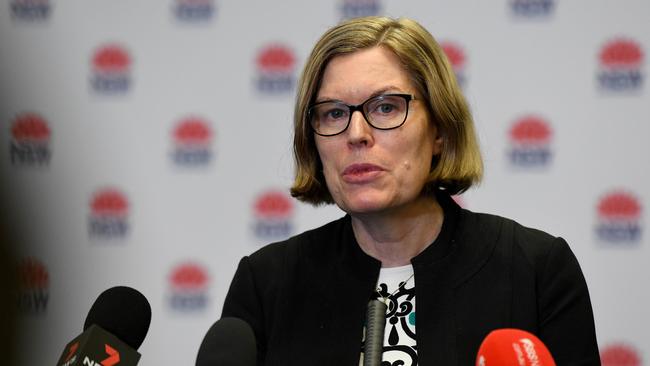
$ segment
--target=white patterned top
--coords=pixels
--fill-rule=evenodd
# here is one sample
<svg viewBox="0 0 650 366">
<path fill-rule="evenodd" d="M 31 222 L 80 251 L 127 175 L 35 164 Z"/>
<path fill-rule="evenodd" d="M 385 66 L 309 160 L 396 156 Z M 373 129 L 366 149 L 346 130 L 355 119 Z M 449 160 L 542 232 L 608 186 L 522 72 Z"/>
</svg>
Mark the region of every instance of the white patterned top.
<svg viewBox="0 0 650 366">
<path fill-rule="evenodd" d="M 414 272 L 411 264 L 405 266 L 390 268 L 381 268 L 377 284 L 376 298 L 381 299 L 381 297 L 388 298 L 383 353 L 382 366 L 417 366 L 417 349 L 415 327 L 416 314 L 415 309 L 415 280 L 412 276 Z M 359 365 L 363 365 L 364 356 L 365 328 L 362 343 L 360 361 Z M 399 285 L 408 279 L 408 281 L 399 289 Z"/>
</svg>

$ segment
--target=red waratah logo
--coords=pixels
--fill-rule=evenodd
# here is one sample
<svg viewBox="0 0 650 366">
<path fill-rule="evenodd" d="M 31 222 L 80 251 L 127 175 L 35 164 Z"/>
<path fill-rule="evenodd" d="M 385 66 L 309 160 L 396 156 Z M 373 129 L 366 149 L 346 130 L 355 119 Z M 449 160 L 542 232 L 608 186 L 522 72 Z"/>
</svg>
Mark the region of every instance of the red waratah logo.
<svg viewBox="0 0 650 366">
<path fill-rule="evenodd" d="M 510 137 L 512 142 L 528 145 L 536 145 L 549 143 L 552 135 L 552 132 L 547 122 L 541 118 L 536 116 L 526 116 L 515 122 L 509 132 Z"/>
<path fill-rule="evenodd" d="M 26 113 L 18 116 L 15 119 L 11 129 L 12 138 L 17 142 L 36 143 L 44 143 L 48 142 L 51 134 L 51 132 L 45 119 L 34 113 Z"/>
<path fill-rule="evenodd" d="M 279 218 L 283 219 L 291 216 L 293 209 L 292 203 L 285 193 L 278 191 L 269 191 L 260 195 L 255 203 L 254 210 L 257 216 L 263 218 Z"/>
<path fill-rule="evenodd" d="M 598 213 L 601 218 L 615 220 L 623 220 L 638 219 L 641 212 L 641 207 L 635 197 L 632 194 L 622 191 L 607 194 L 607 195 L 602 198 L 598 205 Z"/>
<path fill-rule="evenodd" d="M 50 280 L 48 271 L 44 264 L 35 258 L 31 257 L 25 257 L 18 265 L 18 275 L 20 290 L 18 301 L 18 306 L 21 311 L 25 313 L 39 313 L 46 310 L 49 299 L 49 290 Z"/>
<path fill-rule="evenodd" d="M 260 53 L 258 54 L 256 62 L 259 69 L 265 72 L 272 72 L 283 73 L 290 72 L 294 69 L 295 59 L 292 50 L 285 46 L 280 44 L 272 44 L 262 49 Z"/>
<path fill-rule="evenodd" d="M 617 190 L 606 194 L 600 200 L 597 207 L 599 222 L 596 229 L 599 238 L 610 243 L 637 242 L 641 235 L 641 228 L 639 222 L 641 214 L 642 208 L 637 198 L 632 194 L 623 190 Z"/>
<path fill-rule="evenodd" d="M 199 166 L 206 165 L 212 158 L 211 144 L 213 137 L 213 132 L 206 120 L 196 117 L 189 117 L 180 121 L 174 129 L 172 133 L 175 147 L 172 153 L 172 160 L 177 164 L 183 166 Z"/>
<path fill-rule="evenodd" d="M 91 80 L 92 85 L 95 91 L 102 93 L 122 93 L 127 91 L 130 85 L 130 70 L 132 62 L 132 58 L 125 48 L 117 44 L 108 44 L 97 49 L 94 54 L 92 60 L 93 76 Z"/>
<path fill-rule="evenodd" d="M 601 349 L 600 355 L 602 366 L 641 366 L 642 362 L 638 352 L 631 346 L 624 344 L 613 344 Z"/>
<path fill-rule="evenodd" d="M 285 45 L 275 43 L 264 47 L 259 53 L 256 59 L 256 65 L 259 73 L 257 81 L 258 90 L 265 93 L 285 93 L 289 91 L 293 88 L 294 80 L 293 72 L 296 61 L 293 51 Z"/>
<path fill-rule="evenodd" d="M 600 67 L 598 78 L 601 88 L 610 91 L 633 91 L 641 88 L 643 81 L 643 75 L 640 68 L 644 60 L 644 55 L 641 46 L 634 40 L 623 37 L 619 37 L 608 42 L 603 46 L 598 56 Z"/>
<path fill-rule="evenodd" d="M 181 121 L 174 130 L 173 137 L 176 144 L 183 145 L 209 145 L 212 139 L 212 132 L 207 122 L 200 118 L 194 117 L 190 117 Z"/>
<path fill-rule="evenodd" d="M 256 222 L 254 226 L 254 231 L 257 237 L 263 239 L 279 239 L 288 237 L 292 230 L 291 217 L 293 213 L 293 205 L 290 197 L 286 194 L 278 190 L 270 190 L 263 193 L 256 198 L 253 209 L 256 218 Z"/>
<path fill-rule="evenodd" d="M 203 290 L 206 288 L 208 281 L 208 277 L 205 270 L 199 265 L 192 263 L 185 263 L 176 267 L 172 272 L 170 278 L 171 286 L 176 289 L 195 291 L 196 290 Z"/>
<path fill-rule="evenodd" d="M 129 202 L 125 195 L 119 190 L 112 188 L 108 188 L 97 191 L 93 196 L 90 203 L 89 232 L 91 236 L 106 239 L 124 238 L 129 228 L 128 220 L 129 206 Z"/>
<path fill-rule="evenodd" d="M 643 61 L 643 53 L 638 43 L 630 39 L 620 38 L 608 42 L 602 49 L 599 55 L 599 59 L 602 66 L 616 68 L 622 67 L 631 68 L 638 68 Z"/>
<path fill-rule="evenodd" d="M 49 163 L 51 156 L 51 152 L 49 146 L 49 142 L 51 134 L 50 128 L 44 118 L 35 113 L 24 113 L 16 117 L 13 122 L 11 128 L 10 157 L 12 165 L 35 166 L 45 165 Z"/>
<path fill-rule="evenodd" d="M 24 290 L 46 289 L 49 288 L 49 275 L 45 266 L 38 260 L 32 257 L 27 257 L 20 262 L 19 267 L 19 274 L 20 288 Z"/>
<path fill-rule="evenodd" d="M 173 309 L 180 311 L 197 311 L 205 308 L 207 304 L 207 299 L 206 290 L 208 286 L 209 278 L 206 271 L 201 265 L 191 262 L 186 262 L 175 267 L 172 271 L 169 278 L 171 290 L 170 305 Z"/>
<path fill-rule="evenodd" d="M 441 42 L 440 46 L 446 55 L 456 75 L 457 80 L 459 85 L 462 87 L 466 84 L 466 79 L 464 71 L 466 63 L 466 56 L 464 51 L 461 46 L 455 43 L 446 41 L 447 42 Z"/>
<path fill-rule="evenodd" d="M 462 69 L 465 65 L 465 56 L 464 52 L 461 47 L 454 43 L 448 42 L 442 42 L 441 46 L 449 61 L 454 69 L 454 70 L 458 69 Z"/>
<path fill-rule="evenodd" d="M 516 120 L 509 131 L 509 135 L 511 143 L 509 154 L 510 161 L 514 166 L 523 167 L 535 167 L 546 166 L 550 161 L 551 155 L 550 144 L 552 137 L 552 131 L 548 122 L 539 116 L 529 115 Z"/>
<path fill-rule="evenodd" d="M 95 53 L 92 60 L 93 67 L 97 71 L 105 73 L 121 73 L 129 71 L 131 64 L 131 59 L 128 52 L 121 45 L 111 44 L 100 47 Z"/>
<path fill-rule="evenodd" d="M 104 189 L 95 194 L 91 202 L 91 210 L 94 215 L 99 216 L 123 217 L 128 214 L 129 204 L 124 194 L 117 190 L 113 189 Z"/>
</svg>

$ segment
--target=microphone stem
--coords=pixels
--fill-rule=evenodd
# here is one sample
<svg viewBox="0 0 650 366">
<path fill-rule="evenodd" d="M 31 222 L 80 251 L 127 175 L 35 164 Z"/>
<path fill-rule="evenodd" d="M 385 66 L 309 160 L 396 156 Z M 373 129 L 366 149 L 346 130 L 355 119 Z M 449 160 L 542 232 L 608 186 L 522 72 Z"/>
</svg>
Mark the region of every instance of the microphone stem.
<svg viewBox="0 0 650 366">
<path fill-rule="evenodd" d="M 366 328 L 364 352 L 364 366 L 380 366 L 382 359 L 384 335 L 387 305 L 383 302 L 373 298 L 368 304 L 366 318 Z"/>
</svg>

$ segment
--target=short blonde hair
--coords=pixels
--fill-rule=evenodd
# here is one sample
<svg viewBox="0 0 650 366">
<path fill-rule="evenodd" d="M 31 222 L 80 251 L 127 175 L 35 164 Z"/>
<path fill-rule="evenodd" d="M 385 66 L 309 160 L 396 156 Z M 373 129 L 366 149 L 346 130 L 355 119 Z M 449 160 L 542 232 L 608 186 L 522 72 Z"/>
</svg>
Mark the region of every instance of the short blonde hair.
<svg viewBox="0 0 650 366">
<path fill-rule="evenodd" d="M 333 199 L 326 185 L 312 130 L 307 117 L 307 110 L 314 101 L 321 84 L 324 71 L 329 61 L 334 57 L 377 46 L 382 46 L 392 51 L 400 60 L 425 104 L 442 140 L 442 153 L 433 157 L 431 170 L 424 192 L 432 192 L 438 188 L 443 188 L 451 194 L 461 193 L 481 180 L 483 167 L 472 118 L 453 71 L 442 49 L 429 32 L 414 20 L 404 18 L 396 19 L 385 17 L 365 17 L 350 20 L 333 27 L 326 32 L 315 45 L 306 63 L 299 81 L 294 113 L 294 155 L 296 166 L 295 178 L 290 194 L 302 201 L 314 204 L 333 203 Z"/>
</svg>

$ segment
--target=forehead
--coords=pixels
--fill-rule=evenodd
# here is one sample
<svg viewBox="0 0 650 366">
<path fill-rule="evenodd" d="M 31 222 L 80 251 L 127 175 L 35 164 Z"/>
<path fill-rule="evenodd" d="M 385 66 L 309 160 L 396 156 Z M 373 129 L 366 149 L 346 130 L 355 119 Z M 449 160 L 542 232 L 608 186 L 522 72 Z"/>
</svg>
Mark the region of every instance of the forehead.
<svg viewBox="0 0 650 366">
<path fill-rule="evenodd" d="M 317 100 L 332 99 L 338 99 L 350 102 L 361 102 L 371 95 L 379 91 L 386 92 L 414 92 L 409 76 L 396 55 L 386 47 L 373 47 L 334 57 L 327 65 L 324 71 L 322 81 L 316 97 Z"/>
</svg>

